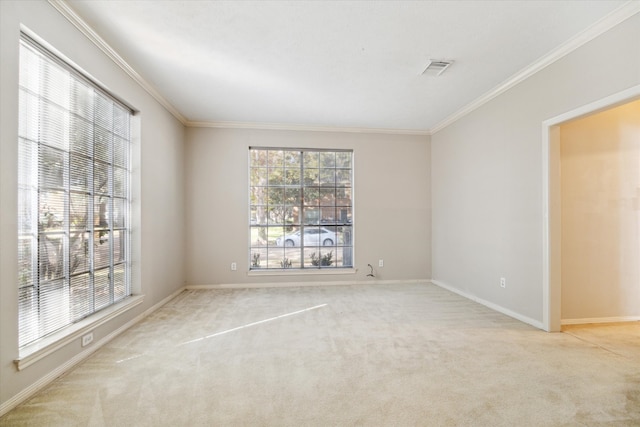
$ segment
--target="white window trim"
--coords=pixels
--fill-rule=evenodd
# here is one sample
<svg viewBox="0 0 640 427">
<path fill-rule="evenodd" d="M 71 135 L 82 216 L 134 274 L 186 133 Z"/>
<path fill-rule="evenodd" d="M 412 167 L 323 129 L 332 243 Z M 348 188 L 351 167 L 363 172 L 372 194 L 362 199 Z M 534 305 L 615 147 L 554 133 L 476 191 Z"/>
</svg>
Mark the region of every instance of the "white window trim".
<svg viewBox="0 0 640 427">
<path fill-rule="evenodd" d="M 247 272 L 247 276 L 286 276 L 299 275 L 303 276 L 316 275 L 348 275 L 357 273 L 357 269 L 350 267 L 336 267 L 332 268 L 316 268 L 296 269 L 292 268 L 282 269 L 252 269 Z"/>
<path fill-rule="evenodd" d="M 292 151 L 333 152 L 347 152 L 351 153 L 351 187 L 352 192 L 351 196 L 352 230 L 352 242 L 350 246 L 352 253 L 352 264 L 347 266 L 325 267 L 310 267 L 284 268 L 280 269 L 276 268 L 249 268 L 247 272 L 247 276 L 268 276 L 319 275 L 344 275 L 358 273 L 355 264 L 355 228 L 353 225 L 355 222 L 355 176 L 354 172 L 355 164 L 355 151 L 352 149 L 342 149 L 298 147 L 271 147 L 270 146 L 249 146 L 248 171 L 249 195 L 249 199 L 247 207 L 247 213 L 249 220 L 249 224 L 251 224 L 251 199 L 250 193 L 251 185 L 251 161 L 250 154 L 252 149 L 263 150 L 288 150 Z M 251 238 L 249 237 L 248 249 L 250 255 L 252 250 Z M 249 227 L 249 234 L 251 234 L 251 225 Z M 249 258 L 249 263 L 251 266 L 251 258 Z"/>
<path fill-rule="evenodd" d="M 21 40 L 26 40 L 51 60 L 63 66 L 78 79 L 86 81 L 97 91 L 108 97 L 115 103 L 128 110 L 130 114 L 130 135 L 129 140 L 130 150 L 127 170 L 129 174 L 129 193 L 126 198 L 129 205 L 129 218 L 126 230 L 129 234 L 129 259 L 124 263 L 129 265 L 129 288 L 131 293 L 123 299 L 93 313 L 85 318 L 70 324 L 56 331 L 18 349 L 18 358 L 14 359 L 14 363 L 19 371 L 46 357 L 91 331 L 139 305 L 144 301 L 144 295 L 132 293 L 141 287 L 134 277 L 137 270 L 132 263 L 136 253 L 133 246 L 133 240 L 131 236 L 134 229 L 132 222 L 134 217 L 133 210 L 135 205 L 131 193 L 133 182 L 133 162 L 134 156 L 132 147 L 134 143 L 139 142 L 140 126 L 138 116 L 133 108 L 113 94 L 83 70 L 37 36 L 22 28 Z"/>
<path fill-rule="evenodd" d="M 16 367 L 20 371 L 55 352 L 74 341 L 82 338 L 82 336 L 126 312 L 141 304 L 144 299 L 144 295 L 132 295 L 119 302 L 107 307 L 84 319 L 64 328 L 20 349 L 18 358 L 14 360 Z"/>
</svg>

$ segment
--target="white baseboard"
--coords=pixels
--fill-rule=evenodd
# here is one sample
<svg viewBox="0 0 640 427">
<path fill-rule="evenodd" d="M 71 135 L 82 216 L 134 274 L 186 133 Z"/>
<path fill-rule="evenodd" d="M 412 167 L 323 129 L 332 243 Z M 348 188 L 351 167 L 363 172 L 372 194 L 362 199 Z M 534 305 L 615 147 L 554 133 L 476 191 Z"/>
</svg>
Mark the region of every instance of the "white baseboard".
<svg viewBox="0 0 640 427">
<path fill-rule="evenodd" d="M 393 280 L 378 280 L 374 278 L 373 280 L 347 281 L 324 281 L 312 282 L 308 281 L 300 282 L 275 282 L 253 283 L 221 284 L 211 284 L 187 285 L 184 289 L 191 290 L 235 289 L 262 288 L 278 288 L 301 287 L 341 286 L 362 285 L 389 285 L 402 284 L 427 283 L 431 282 L 427 279 Z"/>
<path fill-rule="evenodd" d="M 485 306 L 491 309 L 501 313 L 542 330 L 544 330 L 543 323 L 539 321 L 520 314 L 511 310 L 463 291 L 436 280 L 430 280 L 433 284 L 447 290 Z"/>
<path fill-rule="evenodd" d="M 569 319 L 561 319 L 561 325 L 568 325 L 591 324 L 614 323 L 633 322 L 640 321 L 640 316 L 621 316 L 617 317 L 613 317 L 591 318 Z"/>
<path fill-rule="evenodd" d="M 4 415 L 14 408 L 28 399 L 59 377 L 65 374 L 92 354 L 119 335 L 161 307 L 179 294 L 185 290 L 181 288 L 123 325 L 73 357 L 44 376 L 11 398 L 0 405 L 0 417 Z"/>
</svg>

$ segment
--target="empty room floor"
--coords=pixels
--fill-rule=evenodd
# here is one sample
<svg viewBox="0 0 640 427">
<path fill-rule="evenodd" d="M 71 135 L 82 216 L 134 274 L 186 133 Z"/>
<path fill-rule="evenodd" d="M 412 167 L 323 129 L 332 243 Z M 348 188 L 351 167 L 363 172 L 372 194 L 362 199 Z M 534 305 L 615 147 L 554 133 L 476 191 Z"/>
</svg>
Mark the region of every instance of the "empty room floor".
<svg viewBox="0 0 640 427">
<path fill-rule="evenodd" d="M 0 419 L 1 426 L 214 426 L 453 426 L 640 426 L 640 323 L 567 328 L 564 333 L 546 333 L 430 284 L 350 286 L 200 290 L 187 290 L 103 347 L 76 368 Z"/>
</svg>

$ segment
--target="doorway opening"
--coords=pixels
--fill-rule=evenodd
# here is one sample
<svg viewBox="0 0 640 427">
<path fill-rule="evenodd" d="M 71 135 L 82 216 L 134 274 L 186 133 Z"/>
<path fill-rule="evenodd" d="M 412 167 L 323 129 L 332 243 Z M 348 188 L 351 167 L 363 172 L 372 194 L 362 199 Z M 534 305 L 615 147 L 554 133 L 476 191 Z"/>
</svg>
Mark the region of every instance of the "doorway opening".
<svg viewBox="0 0 640 427">
<path fill-rule="evenodd" d="M 621 92 L 550 119 L 543 122 L 542 158 L 543 162 L 542 168 L 543 176 L 542 190 L 543 196 L 543 210 L 542 214 L 543 226 L 543 326 L 546 331 L 560 331 L 562 318 L 562 207 L 561 180 L 561 136 L 560 129 L 563 124 L 617 107 L 640 99 L 640 84 Z"/>
</svg>

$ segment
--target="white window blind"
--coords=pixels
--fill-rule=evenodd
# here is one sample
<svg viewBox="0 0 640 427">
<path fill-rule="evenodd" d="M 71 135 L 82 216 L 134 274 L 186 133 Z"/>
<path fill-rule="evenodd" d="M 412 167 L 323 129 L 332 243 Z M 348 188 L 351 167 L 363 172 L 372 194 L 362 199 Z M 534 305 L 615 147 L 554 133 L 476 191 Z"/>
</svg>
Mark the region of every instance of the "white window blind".
<svg viewBox="0 0 640 427">
<path fill-rule="evenodd" d="M 19 271 L 19 343 L 22 347 L 111 305 L 130 295 L 129 234 L 129 188 L 130 110 L 71 67 L 54 56 L 24 34 L 20 42 L 19 105 L 18 249 Z"/>
</svg>

